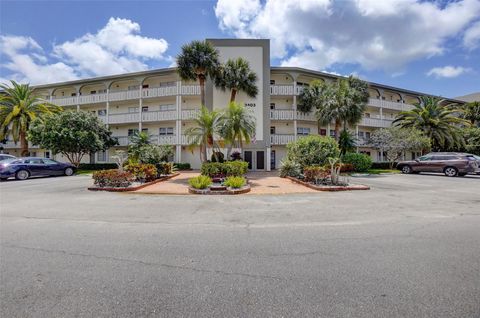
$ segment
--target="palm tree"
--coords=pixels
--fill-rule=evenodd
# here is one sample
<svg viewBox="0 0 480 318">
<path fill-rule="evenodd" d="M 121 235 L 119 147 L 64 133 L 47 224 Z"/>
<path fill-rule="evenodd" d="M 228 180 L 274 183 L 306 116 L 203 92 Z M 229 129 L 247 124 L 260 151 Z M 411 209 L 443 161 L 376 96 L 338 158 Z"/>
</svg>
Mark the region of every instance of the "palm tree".
<svg viewBox="0 0 480 318">
<path fill-rule="evenodd" d="M 215 81 L 215 85 L 223 90 L 230 89 L 230 102 L 234 102 L 238 91 L 242 91 L 252 98 L 256 97 L 258 93 L 258 89 L 256 85 L 257 77 L 256 73 L 251 70 L 248 61 L 242 58 L 239 58 L 235 60 L 229 59 L 224 65 L 220 67 L 218 74 Z"/>
<path fill-rule="evenodd" d="M 199 81 L 201 92 L 201 105 L 205 106 L 205 81 L 208 77 L 215 78 L 218 72 L 219 66 L 219 53 L 212 45 L 212 44 L 206 41 L 193 41 L 190 43 L 182 46 L 181 53 L 178 55 L 176 60 L 178 68 L 178 72 L 182 80 Z"/>
<path fill-rule="evenodd" d="M 398 114 L 392 124 L 405 128 L 415 128 L 423 132 L 426 136 L 430 138 L 433 150 L 437 150 L 448 149 L 456 147 L 462 147 L 464 141 L 460 129 L 462 125 L 467 126 L 471 125 L 468 120 L 456 116 L 462 113 L 462 110 L 458 108 L 453 104 L 445 104 L 445 100 L 428 96 L 421 96 L 421 103 L 415 103 L 413 109 L 408 111 L 403 111 Z"/>
<path fill-rule="evenodd" d="M 250 143 L 251 138 L 255 136 L 255 129 L 256 127 L 255 118 L 250 110 L 242 105 L 234 102 L 231 102 L 225 112 L 224 117 L 223 125 L 220 132 L 221 135 L 229 145 L 227 152 L 227 158 L 230 158 L 231 151 L 234 144 L 237 144 L 241 149 L 243 146 L 243 142 Z"/>
<path fill-rule="evenodd" d="M 463 115 L 462 117 L 467 120 L 473 125 L 477 124 L 480 125 L 480 101 L 475 101 L 467 103 L 463 106 Z"/>
<path fill-rule="evenodd" d="M 146 132 L 140 132 L 136 131 L 133 135 L 129 137 L 129 140 L 128 153 L 134 160 L 138 160 L 141 154 L 142 148 L 143 147 L 150 144 L 151 142 L 151 136 Z"/>
<path fill-rule="evenodd" d="M 214 154 L 215 154 L 215 150 L 220 148 L 215 140 L 215 135 L 220 135 L 220 130 L 223 124 L 223 117 L 221 113 L 214 110 L 210 111 L 204 106 L 202 106 L 200 112 L 194 120 L 195 126 L 187 128 L 185 132 L 189 141 L 191 148 L 198 146 L 200 147 L 200 158 L 203 163 L 208 160 L 207 150 L 208 146 L 212 148 Z"/>
<path fill-rule="evenodd" d="M 21 151 L 21 156 L 28 156 L 28 147 L 27 134 L 30 124 L 35 118 L 61 111 L 61 108 L 46 101 L 35 95 L 32 88 L 27 84 L 20 84 L 11 80 L 11 86 L 4 84 L 0 85 L 1 92 L 0 95 L 0 140 L 4 140 L 10 135 L 16 144 L 20 139 Z"/>
</svg>

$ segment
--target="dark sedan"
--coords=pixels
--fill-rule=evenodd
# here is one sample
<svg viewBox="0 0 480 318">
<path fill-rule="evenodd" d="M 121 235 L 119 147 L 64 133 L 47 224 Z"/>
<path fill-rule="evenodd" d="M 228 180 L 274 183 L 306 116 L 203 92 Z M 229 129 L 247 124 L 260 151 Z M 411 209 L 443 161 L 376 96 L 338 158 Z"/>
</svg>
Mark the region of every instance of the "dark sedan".
<svg viewBox="0 0 480 318">
<path fill-rule="evenodd" d="M 32 176 L 52 176 L 63 175 L 70 176 L 74 174 L 76 169 L 74 165 L 67 163 L 62 163 L 51 159 L 45 158 L 28 157 L 26 158 L 20 158 L 8 159 L 0 162 L 0 179 L 5 180 L 11 177 L 14 177 L 18 180 L 25 180 Z"/>
</svg>

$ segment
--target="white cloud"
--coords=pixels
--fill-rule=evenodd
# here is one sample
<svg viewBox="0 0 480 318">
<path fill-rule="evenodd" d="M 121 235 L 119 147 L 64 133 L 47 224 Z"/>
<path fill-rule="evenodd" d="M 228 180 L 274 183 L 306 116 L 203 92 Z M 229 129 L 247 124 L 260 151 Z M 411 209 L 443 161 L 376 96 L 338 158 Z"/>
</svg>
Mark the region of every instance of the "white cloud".
<svg viewBox="0 0 480 318">
<path fill-rule="evenodd" d="M 442 7 L 439 2 L 433 2 L 410 0 L 393 0 L 389 1 L 367 0 L 338 1 L 328 0 L 267 0 L 263 2 L 259 0 L 218 0 L 214 10 L 221 29 L 238 37 L 267 38 L 271 39 L 272 56 L 280 59 L 283 66 L 292 65 L 318 69 L 323 69 L 338 63 L 358 64 L 367 69 L 382 69 L 397 74 L 407 64 L 412 61 L 441 54 L 445 51 L 448 39 L 461 35 L 465 28 L 480 16 L 480 0 L 462 0 L 450 3 Z"/>
<path fill-rule="evenodd" d="M 478 21 L 469 28 L 466 31 L 463 38 L 463 42 L 464 46 L 471 50 L 478 48 L 480 45 L 480 21 Z"/>
<path fill-rule="evenodd" d="M 471 69 L 462 67 L 460 66 L 457 67 L 453 66 L 445 66 L 443 67 L 437 67 L 433 68 L 427 72 L 427 76 L 434 76 L 437 78 L 453 78 L 461 75 L 462 74 L 466 73 L 471 71 Z"/>
<path fill-rule="evenodd" d="M 3 64 L 0 65 L 2 69 L 8 70 L 9 74 L 1 74 L 3 78 L 8 77 L 21 82 L 29 82 L 33 84 L 37 84 L 71 80 L 85 77 L 117 74 L 148 69 L 147 61 L 169 59 L 163 56 L 168 47 L 168 43 L 163 39 L 144 37 L 140 35 L 140 25 L 128 19 L 110 18 L 107 24 L 95 34 L 88 33 L 74 40 L 54 45 L 50 54 L 45 53 L 38 43 L 30 37 L 6 35 L 0 36 L 0 51 L 5 58 L 2 57 Z"/>
</svg>

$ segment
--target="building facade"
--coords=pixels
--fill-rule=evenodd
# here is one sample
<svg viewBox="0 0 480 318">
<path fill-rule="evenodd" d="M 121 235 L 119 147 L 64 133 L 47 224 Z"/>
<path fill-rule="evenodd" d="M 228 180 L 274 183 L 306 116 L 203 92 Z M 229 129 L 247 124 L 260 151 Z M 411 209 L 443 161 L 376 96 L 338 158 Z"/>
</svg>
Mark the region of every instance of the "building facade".
<svg viewBox="0 0 480 318">
<path fill-rule="evenodd" d="M 98 163 L 109 162 L 116 149 L 127 149 L 130 137 L 138 131 L 144 131 L 151 135 L 152 142 L 162 145 L 171 145 L 175 147 L 174 162 L 189 162 L 193 168 L 200 168 L 199 149 L 190 150 L 188 146 L 188 139 L 184 133 L 193 124 L 193 120 L 200 108 L 200 88 L 198 83 L 182 81 L 174 68 L 155 70 L 37 86 L 34 87 L 36 94 L 67 110 L 82 110 L 94 113 L 107 125 L 118 140 L 118 146 L 84 159 L 84 161 Z M 298 97 L 304 87 L 314 80 L 335 81 L 340 76 L 294 67 L 271 67 L 269 40 L 233 39 L 211 39 L 210 42 L 219 50 L 221 63 L 230 58 L 242 57 L 249 61 L 250 67 L 257 75 L 258 94 L 254 99 L 241 92 L 237 94 L 236 101 L 251 109 L 256 119 L 256 135 L 253 142 L 243 147 L 242 154 L 244 160 L 249 161 L 252 170 L 270 170 L 279 168 L 281 160 L 286 155 L 286 144 L 306 135 L 317 135 L 334 136 L 333 125 L 319 126 L 314 114 L 297 111 Z M 357 135 L 357 151 L 368 154 L 376 161 L 383 161 L 383 153 L 369 146 L 368 139 L 373 131 L 380 128 L 389 127 L 399 111 L 411 109 L 413 103 L 419 102 L 419 97 L 426 94 L 369 82 L 370 98 L 362 120 L 354 127 L 349 127 Z M 214 87 L 212 81 L 206 81 L 206 106 L 211 109 L 222 109 L 228 105 L 230 94 Z M 20 156 L 20 145 L 7 140 L 3 147 L 3 152 Z M 53 157 L 50 151 L 30 145 L 31 155 Z M 408 153 L 407 159 L 417 155 Z M 55 157 L 59 160 L 64 160 L 59 156 Z"/>
</svg>

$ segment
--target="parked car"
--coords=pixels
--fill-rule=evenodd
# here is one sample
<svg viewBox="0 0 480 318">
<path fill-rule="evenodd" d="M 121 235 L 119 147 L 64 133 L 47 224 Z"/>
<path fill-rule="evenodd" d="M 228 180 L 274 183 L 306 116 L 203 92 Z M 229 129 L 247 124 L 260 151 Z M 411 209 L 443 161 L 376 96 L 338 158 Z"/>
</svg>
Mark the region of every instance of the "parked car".
<svg viewBox="0 0 480 318">
<path fill-rule="evenodd" d="M 13 159 L 17 157 L 11 155 L 5 154 L 0 154 L 0 161 L 2 161 L 8 159 Z"/>
<path fill-rule="evenodd" d="M 32 176 L 48 176 L 63 175 L 70 176 L 75 173 L 76 167 L 69 163 L 63 163 L 47 158 L 27 157 L 25 158 L 18 158 L 8 159 L 0 162 L 0 179 L 5 180 L 11 177 L 14 177 L 19 180 L 25 180 Z"/>
<path fill-rule="evenodd" d="M 472 155 L 475 159 L 477 161 L 477 165 L 478 167 L 474 173 L 475 174 L 480 175 L 480 156 L 476 155 Z"/>
<path fill-rule="evenodd" d="M 444 152 L 438 152 L 434 153 L 430 153 L 410 161 L 402 161 L 397 164 L 397 169 L 401 170 L 405 174 L 425 172 L 438 172 L 443 173 L 447 176 L 451 177 L 458 176 L 464 176 L 468 173 L 475 173 L 478 169 L 478 163 L 473 155 L 464 153 Z"/>
</svg>

